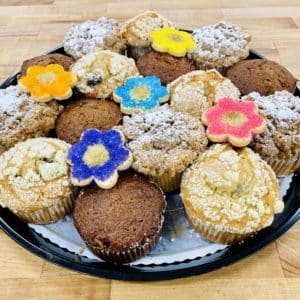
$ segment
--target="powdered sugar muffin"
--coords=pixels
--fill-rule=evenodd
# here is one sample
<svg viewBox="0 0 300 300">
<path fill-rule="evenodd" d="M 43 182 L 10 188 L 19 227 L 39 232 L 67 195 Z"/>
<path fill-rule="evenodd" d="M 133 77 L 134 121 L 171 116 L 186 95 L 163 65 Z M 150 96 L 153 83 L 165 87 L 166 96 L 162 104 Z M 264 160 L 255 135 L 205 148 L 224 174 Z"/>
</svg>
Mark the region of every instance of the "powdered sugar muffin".
<svg viewBox="0 0 300 300">
<path fill-rule="evenodd" d="M 143 112 L 135 114 L 131 117 L 124 116 L 123 121 L 123 125 L 119 127 L 126 139 L 126 146 L 131 150 L 133 157 L 133 163 L 132 167 L 137 171 L 153 178 L 160 186 L 165 191 L 171 191 L 177 189 L 180 183 L 181 173 L 191 164 L 198 154 L 205 150 L 207 143 L 207 139 L 202 125 L 198 119 L 183 113 L 172 111 L 167 104 L 160 107 L 150 112 Z"/>
<path fill-rule="evenodd" d="M 51 138 L 34 138 L 17 144 L 12 148 L 4 153 L 0 157 L 0 206 L 8 208 L 21 219 L 27 222 L 33 223 L 44 224 L 54 222 L 62 218 L 72 209 L 73 203 L 73 188 L 70 181 L 69 175 L 70 171 L 66 159 L 68 149 L 70 145 L 57 139 Z"/>
<path fill-rule="evenodd" d="M 151 39 L 150 35 L 151 31 L 166 27 L 176 27 L 173 23 L 169 21 L 155 12 L 151 11 L 146 11 L 126 21 L 122 27 L 121 31 L 124 37 L 128 44 L 128 51 L 131 57 L 137 58 L 145 54 L 151 50 Z"/>
<path fill-rule="evenodd" d="M 5 89 L 0 89 L 0 153 L 8 149 L 18 142 L 23 141 L 29 138 L 44 136 L 48 134 L 55 126 L 55 122 L 58 115 L 63 110 L 63 106 L 58 104 L 55 100 L 48 103 L 38 103 L 29 95 L 23 92 L 16 86 L 11 86 Z"/>
<path fill-rule="evenodd" d="M 227 144 L 215 144 L 202 154 L 190 168 L 184 172 L 181 187 L 181 193 L 186 212 L 187 217 L 191 225 L 204 237 L 214 242 L 229 244 L 237 243 L 260 230 L 268 226 L 273 222 L 274 214 L 279 213 L 283 210 L 284 204 L 280 197 L 280 191 L 278 182 L 274 173 L 267 163 L 263 160 L 249 148 L 243 148 L 236 150 Z"/>
<path fill-rule="evenodd" d="M 260 112 L 265 118 L 267 128 L 262 134 L 255 136 L 250 146 L 252 149 L 260 154 L 262 158 L 268 162 L 278 176 L 289 175 L 299 168 L 300 164 L 300 98 L 286 91 L 280 91 L 268 96 L 262 96 L 254 91 L 242 99 L 255 101 L 259 108 Z"/>
<path fill-rule="evenodd" d="M 192 36 L 197 44 L 197 51 L 192 54 L 198 69 L 216 69 L 224 75 L 226 68 L 248 57 L 249 53 L 248 43 L 249 43 L 251 39 L 250 35 L 241 31 L 240 27 L 234 24 L 228 23 L 224 21 L 221 21 L 213 25 L 204 26 L 193 31 Z"/>
<path fill-rule="evenodd" d="M 97 50 L 79 59 L 72 67 L 72 72 L 78 77 L 77 87 L 81 92 L 91 97 L 100 98 L 107 98 L 112 96 L 113 90 L 119 86 L 123 85 L 127 78 L 140 75 L 133 59 L 108 50 Z"/>
<path fill-rule="evenodd" d="M 91 52 L 96 49 L 103 50 L 108 49 L 112 51 L 118 52 L 122 52 L 125 48 L 125 42 L 120 33 L 120 29 L 117 20 L 111 19 L 104 17 L 102 17 L 95 21 L 89 20 L 79 25 L 72 25 L 69 31 L 65 36 L 63 44 L 65 52 L 70 55 L 75 59 L 78 59 L 83 56 Z"/>
<path fill-rule="evenodd" d="M 203 71 L 199 70 L 198 71 L 194 71 L 181 76 L 170 83 L 167 87 L 170 94 L 170 107 L 176 111 L 192 114 L 191 115 L 200 119 L 203 112 L 209 107 L 215 104 L 217 100 L 226 97 L 230 97 L 238 100 L 240 96 L 240 92 L 230 80 L 222 76 L 218 71 L 214 70 Z"/>
</svg>

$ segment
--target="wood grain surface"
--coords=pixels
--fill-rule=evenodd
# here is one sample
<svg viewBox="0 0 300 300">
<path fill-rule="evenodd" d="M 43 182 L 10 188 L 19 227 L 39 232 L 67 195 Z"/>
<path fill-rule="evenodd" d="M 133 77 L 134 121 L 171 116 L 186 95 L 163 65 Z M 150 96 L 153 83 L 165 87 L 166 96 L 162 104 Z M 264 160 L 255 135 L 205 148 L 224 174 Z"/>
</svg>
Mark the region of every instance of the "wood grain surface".
<svg viewBox="0 0 300 300">
<path fill-rule="evenodd" d="M 123 20 L 145 10 L 155 10 L 177 23 L 182 28 L 192 28 L 196 26 L 213 23 L 222 19 L 236 23 L 253 36 L 251 47 L 286 66 L 296 77 L 300 79 L 300 0 L 253 0 L 249 1 L 203 0 L 148 0 L 142 1 L 92 0 L 79 1 L 63 0 L 0 0 L 0 82 L 17 69 L 23 61 L 60 44 L 71 23 L 78 23 L 90 18 L 94 19 L 102 15 Z M 130 299 L 134 300 L 147 299 L 190 299 L 240 299 L 300 299 L 300 221 L 278 240 L 256 254 L 233 265 L 208 274 L 177 280 L 144 283 L 138 282 L 124 282 L 90 277 L 76 273 L 48 263 L 24 250 L 2 232 L 0 232 L 0 299 Z"/>
</svg>

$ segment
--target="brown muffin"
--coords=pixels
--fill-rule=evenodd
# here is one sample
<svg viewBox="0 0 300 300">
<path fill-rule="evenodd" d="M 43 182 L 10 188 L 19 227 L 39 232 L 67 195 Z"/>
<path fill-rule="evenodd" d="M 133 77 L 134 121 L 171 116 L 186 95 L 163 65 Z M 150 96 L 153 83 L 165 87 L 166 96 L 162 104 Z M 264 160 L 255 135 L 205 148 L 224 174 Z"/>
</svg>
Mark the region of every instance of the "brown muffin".
<svg viewBox="0 0 300 300">
<path fill-rule="evenodd" d="M 90 128 L 94 128 L 103 131 L 109 130 L 114 126 L 119 124 L 122 119 L 122 114 L 119 107 L 116 103 L 109 100 L 102 100 L 89 98 L 91 99 L 81 99 L 71 103 L 66 106 L 57 119 L 55 128 L 57 136 L 61 139 L 66 141 L 72 144 L 78 142 L 83 131 Z"/>
<path fill-rule="evenodd" d="M 139 175 L 129 172 L 125 172 L 120 175 L 117 185 L 112 188 L 107 190 L 101 189 L 95 186 L 89 186 L 82 189 L 75 202 L 75 208 L 73 213 L 74 223 L 80 235 L 92 251 L 103 260 L 119 263 L 127 263 L 138 259 L 147 254 L 157 243 L 162 226 L 166 204 L 163 193 L 154 183 Z"/>
<path fill-rule="evenodd" d="M 161 53 L 152 51 L 139 58 L 136 63 L 138 69 L 141 75 L 145 76 L 154 75 L 160 77 L 162 84 L 165 85 L 169 83 L 177 78 L 182 75 L 195 70 L 195 65 L 194 67 L 193 62 L 186 57 L 175 57 L 170 55 L 166 53 Z"/>
<path fill-rule="evenodd" d="M 71 66 L 74 62 L 73 58 L 70 57 L 62 54 L 54 53 L 50 54 L 38 56 L 24 61 L 22 65 L 20 73 L 20 77 L 25 76 L 27 70 L 29 66 L 35 65 L 46 66 L 50 64 L 59 64 L 63 66 L 65 70 L 69 70 Z"/>
<path fill-rule="evenodd" d="M 238 63 L 229 68 L 226 73 L 226 77 L 227 77 L 232 81 L 234 85 L 238 87 L 242 95 L 246 95 L 252 92 L 258 92 L 263 96 L 267 96 L 272 94 L 276 91 L 286 90 L 292 93 L 294 92 L 296 85 L 296 80 L 292 74 L 284 67 L 274 61 L 258 59 L 253 59 L 251 60 L 245 60 Z"/>
</svg>

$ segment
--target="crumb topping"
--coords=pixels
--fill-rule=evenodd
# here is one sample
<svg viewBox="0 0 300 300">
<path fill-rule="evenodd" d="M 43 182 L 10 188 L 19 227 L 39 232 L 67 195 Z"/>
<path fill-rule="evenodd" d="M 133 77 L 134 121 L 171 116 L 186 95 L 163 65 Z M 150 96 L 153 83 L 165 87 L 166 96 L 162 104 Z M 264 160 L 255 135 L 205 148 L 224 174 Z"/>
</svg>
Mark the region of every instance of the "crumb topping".
<svg viewBox="0 0 300 300">
<path fill-rule="evenodd" d="M 33 211 L 45 207 L 51 206 L 64 199 L 72 192 L 72 188 L 69 177 L 69 168 L 66 159 L 68 149 L 70 145 L 57 139 L 51 138 L 35 138 L 17 144 L 12 148 L 4 153 L 0 157 L 0 202 L 1 206 L 6 207 L 14 211 L 28 210 Z"/>
<path fill-rule="evenodd" d="M 211 225 L 219 230 L 241 234 L 254 232 L 268 226 L 273 218 L 274 213 L 282 212 L 283 207 L 283 203 L 280 198 L 279 187 L 275 174 L 267 164 L 256 154 L 250 148 L 245 148 L 238 150 L 234 150 L 231 146 L 224 144 L 215 144 L 202 154 L 192 166 L 184 174 L 182 182 L 181 191 L 185 207 L 189 212 L 207 225 Z"/>
<path fill-rule="evenodd" d="M 267 128 L 263 133 L 254 137 L 253 141 L 250 145 L 255 151 L 259 152 L 262 156 L 283 159 L 292 159 L 300 156 L 300 98 L 286 91 L 278 91 L 271 95 L 267 96 L 261 96 L 258 92 L 253 92 L 243 97 L 243 99 L 248 100 L 255 101 L 259 108 L 261 114 L 265 117 Z"/>
<path fill-rule="evenodd" d="M 247 33 L 242 32 L 239 26 L 222 21 L 221 21 L 213 25 L 204 26 L 193 31 L 192 36 L 197 44 L 197 50 L 193 57 L 198 61 L 203 63 L 208 66 L 223 66 L 228 67 L 241 60 L 247 57 L 249 53 L 248 43 L 250 42 L 251 38 Z"/>
<path fill-rule="evenodd" d="M 200 153 L 206 148 L 207 142 L 204 129 L 200 121 L 193 117 L 179 112 L 175 112 L 170 109 L 168 105 L 164 105 L 151 112 L 142 112 L 135 114 L 131 117 L 124 116 L 123 125 L 119 128 L 123 133 L 127 140 L 126 144 L 133 154 L 133 168 L 146 175 L 154 176 L 158 176 L 168 172 L 172 176 L 183 171 L 197 156 Z"/>
</svg>

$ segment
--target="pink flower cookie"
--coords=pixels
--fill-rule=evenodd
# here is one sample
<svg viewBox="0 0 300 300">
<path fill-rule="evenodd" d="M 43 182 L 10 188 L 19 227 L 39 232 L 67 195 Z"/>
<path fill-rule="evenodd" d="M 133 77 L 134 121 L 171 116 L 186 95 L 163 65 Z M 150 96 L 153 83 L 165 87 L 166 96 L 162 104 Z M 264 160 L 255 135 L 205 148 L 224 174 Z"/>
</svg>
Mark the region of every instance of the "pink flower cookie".
<svg viewBox="0 0 300 300">
<path fill-rule="evenodd" d="M 237 147 L 243 147 L 249 144 L 253 135 L 261 133 L 265 130 L 265 121 L 263 117 L 258 114 L 258 108 L 255 102 L 251 101 L 244 101 L 238 102 L 230 98 L 221 98 L 215 106 L 208 109 L 202 114 L 202 123 L 208 127 L 206 132 L 208 139 L 214 142 L 228 142 Z"/>
</svg>

